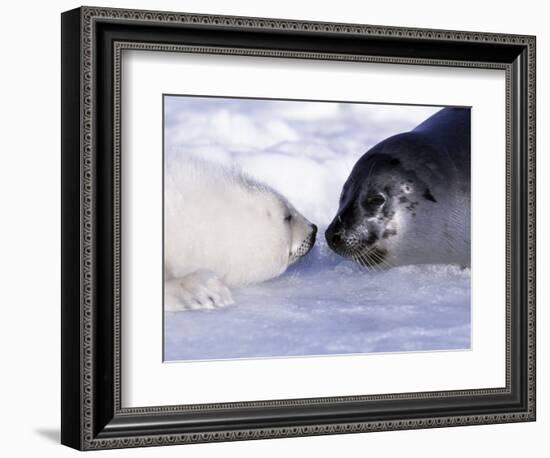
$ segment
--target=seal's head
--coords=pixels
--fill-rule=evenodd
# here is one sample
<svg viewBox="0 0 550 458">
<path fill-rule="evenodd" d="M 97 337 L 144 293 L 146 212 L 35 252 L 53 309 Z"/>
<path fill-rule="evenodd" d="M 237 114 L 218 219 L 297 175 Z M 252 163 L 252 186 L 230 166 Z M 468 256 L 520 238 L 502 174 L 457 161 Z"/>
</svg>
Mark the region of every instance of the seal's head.
<svg viewBox="0 0 550 458">
<path fill-rule="evenodd" d="M 165 274 L 167 278 L 179 278 L 201 269 L 211 270 L 229 286 L 239 286 L 261 282 L 279 276 L 289 266 L 308 253 L 314 245 L 317 229 L 315 225 L 310 222 L 281 194 L 267 185 L 245 174 L 239 169 L 220 165 L 197 159 L 171 164 L 165 171 Z"/>
<path fill-rule="evenodd" d="M 228 182 L 237 184 L 223 187 L 221 200 L 219 186 L 215 188 L 217 199 L 212 205 L 214 209 L 211 221 L 216 221 L 217 232 L 208 237 L 202 235 L 201 239 L 211 240 L 210 245 L 202 250 L 203 259 L 207 251 L 216 250 L 220 259 L 215 264 L 219 266 L 230 266 L 219 270 L 228 272 L 222 277 L 230 285 L 240 285 L 260 282 L 274 277 L 282 273 L 292 264 L 309 253 L 315 243 L 317 228 L 291 204 L 287 198 L 269 186 L 243 174 L 238 175 L 227 177 Z M 201 206 L 202 215 L 207 210 Z"/>
<path fill-rule="evenodd" d="M 413 134 L 401 134 L 379 144 L 369 151 L 357 162 L 343 188 L 340 199 L 338 212 L 326 230 L 325 237 L 330 248 L 338 254 L 351 259 L 362 266 L 371 267 L 375 266 L 389 267 L 417 259 L 420 251 L 425 251 L 425 240 L 429 235 L 432 229 L 426 229 L 427 221 L 432 221 L 431 212 L 435 211 L 438 204 L 437 197 L 425 178 L 433 174 L 437 166 L 436 162 L 423 164 L 421 156 L 434 157 L 432 147 Z M 414 167 L 410 159 L 412 155 L 414 159 Z"/>
<path fill-rule="evenodd" d="M 316 225 L 307 220 L 285 197 L 264 185 L 260 189 L 248 189 L 250 200 L 247 206 L 246 217 L 250 218 L 249 228 L 255 225 L 263 228 L 259 234 L 256 230 L 245 229 L 240 234 L 249 233 L 257 240 L 256 253 L 249 256 L 258 256 L 261 252 L 273 256 L 266 247 L 271 246 L 282 247 L 280 261 L 281 267 L 284 269 L 309 253 L 315 242 L 317 231 Z"/>
</svg>

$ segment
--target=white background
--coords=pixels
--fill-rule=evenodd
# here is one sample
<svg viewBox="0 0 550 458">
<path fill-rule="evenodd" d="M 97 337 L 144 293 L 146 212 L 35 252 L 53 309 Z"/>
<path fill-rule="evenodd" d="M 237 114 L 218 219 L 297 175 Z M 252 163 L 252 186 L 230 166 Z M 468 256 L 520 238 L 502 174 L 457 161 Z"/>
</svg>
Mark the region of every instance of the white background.
<svg viewBox="0 0 550 458">
<path fill-rule="evenodd" d="M 78 6 L 78 2 L 60 1 L 54 4 L 42 2 L 9 3 L 3 7 L 1 88 L 0 181 L 2 219 L 0 244 L 2 320 L 0 334 L 3 366 L 0 393 L 2 444 L 0 448 L 4 456 L 68 456 L 77 452 L 59 446 L 59 413 L 60 255 L 59 224 L 60 162 L 59 158 L 60 12 Z M 548 88 L 541 83 L 550 78 L 547 55 L 550 38 L 542 2 L 518 1 L 483 2 L 466 0 L 448 3 L 418 0 L 368 4 L 349 0 L 334 2 L 279 1 L 263 2 L 233 0 L 169 1 L 119 0 L 115 2 L 97 1 L 99 5 L 137 8 L 334 21 L 530 34 L 538 35 L 538 151 L 538 177 L 545 177 L 550 171 L 550 159 L 542 152 L 550 150 L 549 137 L 542 127 L 550 122 Z M 550 399 L 545 389 L 538 391 L 538 423 L 450 428 L 428 430 L 305 438 L 104 452 L 111 456 L 187 455 L 192 457 L 231 456 L 271 456 L 309 454 L 324 456 L 342 455 L 433 456 L 461 457 L 470 454 L 488 453 L 498 457 L 542 456 L 550 423 Z M 543 281 L 550 274 L 548 234 L 550 230 L 550 218 L 543 212 L 550 189 L 549 180 L 540 179 L 538 190 L 538 275 L 539 279 L 538 312 L 538 387 L 548 386 L 548 334 L 543 331 L 550 323 L 545 305 L 550 299 L 548 282 Z"/>
</svg>

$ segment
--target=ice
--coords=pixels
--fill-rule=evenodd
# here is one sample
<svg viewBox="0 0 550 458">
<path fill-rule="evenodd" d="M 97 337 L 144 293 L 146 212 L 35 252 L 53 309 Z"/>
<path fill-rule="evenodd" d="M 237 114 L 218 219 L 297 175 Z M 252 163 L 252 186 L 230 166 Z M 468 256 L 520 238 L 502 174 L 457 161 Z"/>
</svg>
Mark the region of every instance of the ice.
<svg viewBox="0 0 550 458">
<path fill-rule="evenodd" d="M 382 352 L 453 350 L 470 348 L 470 270 L 458 266 L 430 265 L 397 267 L 387 271 L 365 269 L 336 255 L 328 249 L 323 237 L 324 230 L 336 212 L 341 188 L 358 158 L 374 144 L 390 135 L 409 130 L 439 109 L 435 107 L 389 106 L 362 104 L 317 103 L 185 97 L 166 97 L 165 102 L 165 161 L 185 161 L 191 154 L 226 164 L 237 164 L 246 172 L 283 193 L 299 211 L 319 226 L 318 240 L 311 253 L 279 277 L 263 283 L 233 290 L 235 305 L 217 310 L 165 312 L 165 361 L 273 357 Z"/>
</svg>

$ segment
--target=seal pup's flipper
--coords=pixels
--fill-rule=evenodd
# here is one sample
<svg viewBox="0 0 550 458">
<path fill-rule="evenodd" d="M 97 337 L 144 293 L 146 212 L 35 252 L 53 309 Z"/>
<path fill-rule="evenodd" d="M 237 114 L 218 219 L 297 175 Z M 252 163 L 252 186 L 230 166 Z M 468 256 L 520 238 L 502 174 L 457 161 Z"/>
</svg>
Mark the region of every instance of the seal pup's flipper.
<svg viewBox="0 0 550 458">
<path fill-rule="evenodd" d="M 230 290 L 220 277 L 215 273 L 209 270 L 201 269 L 179 278 L 172 279 L 165 282 L 164 299 L 165 307 L 165 311 L 175 311 L 193 309 L 212 309 L 229 305 L 234 303 Z"/>
</svg>

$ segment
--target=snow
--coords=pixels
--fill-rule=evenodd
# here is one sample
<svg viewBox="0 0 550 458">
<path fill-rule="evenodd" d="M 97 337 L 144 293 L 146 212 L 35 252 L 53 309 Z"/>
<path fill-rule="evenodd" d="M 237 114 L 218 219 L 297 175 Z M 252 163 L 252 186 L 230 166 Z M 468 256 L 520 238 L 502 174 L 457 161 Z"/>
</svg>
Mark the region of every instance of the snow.
<svg viewBox="0 0 550 458">
<path fill-rule="evenodd" d="M 282 276 L 263 283 L 233 290 L 235 305 L 218 310 L 165 312 L 165 356 L 166 361 L 296 356 L 380 352 L 453 350 L 470 348 L 470 270 L 454 266 L 402 266 L 386 271 L 365 269 L 336 255 L 327 248 L 323 235 L 324 230 L 335 214 L 341 188 L 358 158 L 373 145 L 391 135 L 411 129 L 440 108 L 432 107 L 232 99 L 170 96 L 165 98 L 165 161 L 184 161 L 192 155 L 227 164 L 236 164 L 246 172 L 283 193 L 303 215 L 320 226 L 316 246 L 307 257 L 289 268 Z"/>
</svg>

